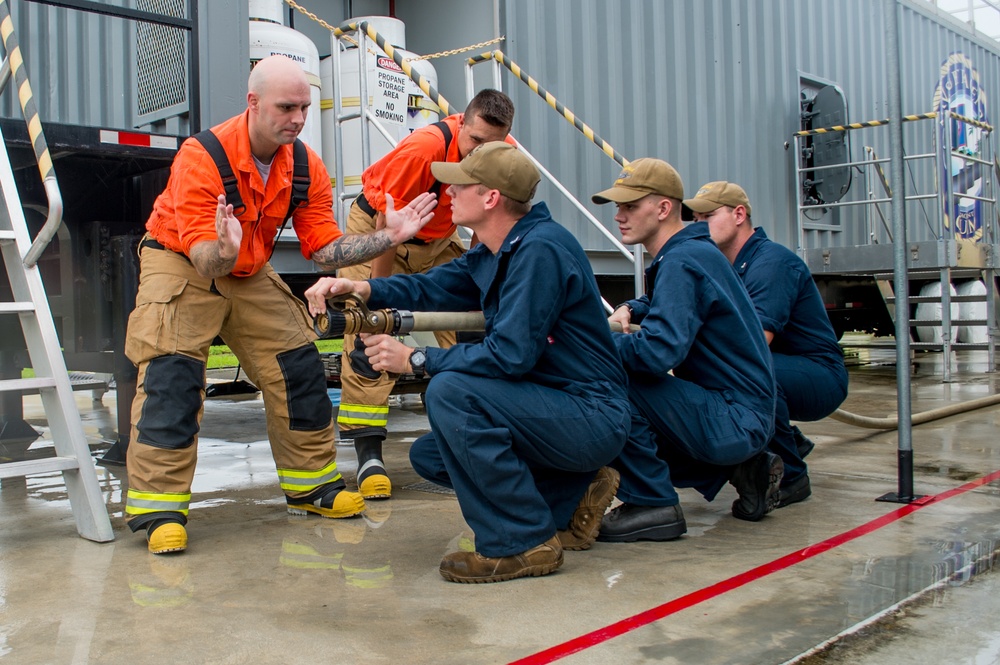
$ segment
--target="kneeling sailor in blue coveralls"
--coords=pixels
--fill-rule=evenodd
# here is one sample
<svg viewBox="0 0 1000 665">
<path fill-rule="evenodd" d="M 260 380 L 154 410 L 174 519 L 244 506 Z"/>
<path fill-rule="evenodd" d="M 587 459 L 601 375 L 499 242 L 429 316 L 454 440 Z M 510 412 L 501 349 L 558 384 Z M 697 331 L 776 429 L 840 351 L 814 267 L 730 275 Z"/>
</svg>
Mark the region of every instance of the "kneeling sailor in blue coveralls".
<svg viewBox="0 0 1000 665">
<path fill-rule="evenodd" d="M 782 457 L 784 469 L 777 508 L 806 499 L 812 493 L 804 458 L 814 446 L 789 420 L 812 421 L 819 420 L 833 413 L 847 397 L 848 377 L 843 355 L 820 294 L 807 265 L 791 250 L 768 239 L 763 229 L 753 227 L 750 204 L 745 191 L 733 182 L 717 181 L 701 186 L 694 198 L 683 202 L 693 213 L 694 219 L 707 222 L 712 239 L 733 265 L 743 281 L 756 309 L 771 351 L 777 391 L 775 430 L 768 449 Z"/>
<path fill-rule="evenodd" d="M 418 311 L 483 311 L 486 323 L 483 342 L 415 350 L 384 334 L 365 337 L 366 354 L 374 370 L 426 373 L 430 378 L 425 397 L 431 432 L 413 443 L 410 456 L 414 469 L 425 479 L 454 489 L 464 517 L 475 533 L 476 552 L 451 552 L 440 562 L 440 575 L 452 582 L 493 582 L 551 573 L 563 563 L 563 549 L 588 549 L 596 537 L 601 517 L 614 498 L 619 474 L 603 467 L 618 455 L 624 444 L 630 422 L 624 370 L 613 345 L 594 276 L 585 252 L 568 231 L 554 221 L 544 203 L 530 204 L 540 177 L 533 163 L 509 144 L 492 141 L 475 150 L 460 163 L 433 162 L 434 177 L 449 186 L 454 222 L 475 231 L 481 243 L 459 258 L 421 274 L 395 276 L 358 282 L 325 277 L 305 293 L 314 315 L 326 311 L 325 298 L 354 290 L 376 308 L 389 306 Z"/>
<path fill-rule="evenodd" d="M 617 334 L 613 337 L 629 376 L 629 394 L 633 409 L 631 432 L 622 454 L 612 465 L 622 473 L 618 497 L 623 503 L 604 517 L 598 540 L 613 542 L 678 539 L 687 529 L 675 487 L 693 487 L 710 502 L 729 480 L 740 495 L 731 508 L 734 517 L 755 522 L 775 507 L 782 470 L 781 458 L 765 451 L 774 427 L 775 389 L 768 348 L 754 308 L 736 272 L 712 241 L 706 223 L 684 225 L 681 219 L 683 184 L 676 170 L 663 160 L 644 158 L 629 163 L 611 188 L 591 197 L 596 204 L 615 202 L 619 209 L 615 216 L 625 244 L 641 243 L 654 259 L 646 272 L 646 295 L 619 306 L 609 319 L 628 331 L 630 322 L 642 325 L 638 332 Z"/>
</svg>

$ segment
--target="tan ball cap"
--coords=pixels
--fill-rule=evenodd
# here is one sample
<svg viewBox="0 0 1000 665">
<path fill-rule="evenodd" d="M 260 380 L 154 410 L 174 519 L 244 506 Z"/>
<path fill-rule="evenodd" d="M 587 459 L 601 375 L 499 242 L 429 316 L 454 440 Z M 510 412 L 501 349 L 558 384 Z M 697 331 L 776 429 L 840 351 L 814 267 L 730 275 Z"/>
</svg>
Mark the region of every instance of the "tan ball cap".
<svg viewBox="0 0 1000 665">
<path fill-rule="evenodd" d="M 723 206 L 734 208 L 741 205 L 745 207 L 747 215 L 751 215 L 751 207 L 746 192 L 738 185 L 725 181 L 715 181 L 703 185 L 697 192 L 694 198 L 682 201 L 686 206 L 696 213 L 709 213 Z"/>
<path fill-rule="evenodd" d="M 592 195 L 592 201 L 597 204 L 614 203 L 630 203 L 651 194 L 655 194 L 679 200 L 683 200 L 683 185 L 680 175 L 670 164 L 662 160 L 653 158 L 639 158 L 626 165 L 611 188 Z"/>
<path fill-rule="evenodd" d="M 532 199 L 540 179 L 540 173 L 533 163 L 514 146 L 503 141 L 487 142 L 474 150 L 459 163 L 447 162 L 432 162 L 431 167 L 432 175 L 443 184 L 456 185 L 480 184 L 489 188 L 498 190 L 504 195 L 518 202 L 527 203 Z"/>
</svg>

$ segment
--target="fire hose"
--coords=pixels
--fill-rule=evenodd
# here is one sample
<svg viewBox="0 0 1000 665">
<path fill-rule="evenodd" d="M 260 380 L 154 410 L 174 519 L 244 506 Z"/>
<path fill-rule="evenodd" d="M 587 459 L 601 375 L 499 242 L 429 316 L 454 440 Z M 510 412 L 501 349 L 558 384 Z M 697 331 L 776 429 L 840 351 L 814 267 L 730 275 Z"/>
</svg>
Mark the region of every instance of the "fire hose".
<svg viewBox="0 0 1000 665">
<path fill-rule="evenodd" d="M 314 317 L 314 330 L 321 339 L 336 339 L 348 334 L 369 333 L 374 334 L 405 335 L 415 331 L 465 331 L 480 332 L 485 330 L 485 319 L 482 312 L 416 312 L 391 308 L 375 310 L 369 310 L 364 301 L 358 294 L 354 292 L 335 296 L 327 300 L 327 312 Z M 620 325 L 612 323 L 610 329 L 621 332 Z M 638 326 L 632 325 L 632 330 L 639 330 Z"/>
<path fill-rule="evenodd" d="M 992 395 L 911 415 L 911 424 L 915 426 L 936 420 L 990 406 L 1000 404 L 1000 394 Z M 880 418 L 863 416 L 838 409 L 828 417 L 844 423 L 858 427 L 872 429 L 896 429 L 898 425 L 898 416 L 891 416 Z"/>
<path fill-rule="evenodd" d="M 356 293 L 347 293 L 327 299 L 327 312 L 314 318 L 314 329 L 319 338 L 330 339 L 341 338 L 346 334 L 370 333 L 374 334 L 405 335 L 415 331 L 484 331 L 485 321 L 482 312 L 416 312 L 389 308 L 372 311 L 368 309 L 363 299 Z M 914 426 L 981 408 L 1000 404 L 1000 393 L 966 402 L 947 406 L 911 415 L 911 422 Z M 898 417 L 868 417 L 838 409 L 829 418 L 857 427 L 872 429 L 894 429 L 898 427 Z M 612 323 L 611 330 L 621 332 L 620 324 Z M 639 330 L 639 326 L 631 325 L 633 331 Z"/>
</svg>

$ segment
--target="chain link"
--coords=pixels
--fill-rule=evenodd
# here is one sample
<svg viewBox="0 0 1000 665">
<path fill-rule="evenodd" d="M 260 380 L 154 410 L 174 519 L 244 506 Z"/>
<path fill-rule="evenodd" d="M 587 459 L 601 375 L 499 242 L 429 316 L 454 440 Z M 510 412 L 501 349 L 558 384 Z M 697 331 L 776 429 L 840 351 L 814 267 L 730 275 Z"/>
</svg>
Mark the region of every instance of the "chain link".
<svg viewBox="0 0 1000 665">
<path fill-rule="evenodd" d="M 504 35 L 491 40 L 482 42 L 464 47 L 410 58 L 406 58 L 407 61 L 420 60 L 427 60 L 435 58 L 449 56 L 477 49 L 506 40 Z"/>
<path fill-rule="evenodd" d="M 500 37 L 461 48 L 455 49 L 419 56 L 404 58 L 407 62 L 411 61 L 426 60 L 453 55 L 480 48 L 506 40 L 504 35 Z M 283 0 L 286 4 L 332 32 L 337 29 L 325 21 L 299 4 L 294 0 Z M 358 42 L 350 36 L 345 35 L 341 38 L 358 47 Z M 376 53 L 369 48 L 368 51 L 373 54 Z"/>
</svg>

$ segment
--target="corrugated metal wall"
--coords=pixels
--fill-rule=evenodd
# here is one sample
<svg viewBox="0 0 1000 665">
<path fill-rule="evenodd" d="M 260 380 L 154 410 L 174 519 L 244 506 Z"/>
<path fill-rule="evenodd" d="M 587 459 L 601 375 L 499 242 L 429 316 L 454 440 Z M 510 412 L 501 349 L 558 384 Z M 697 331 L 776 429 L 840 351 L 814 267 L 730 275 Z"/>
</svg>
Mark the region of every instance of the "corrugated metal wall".
<svg viewBox="0 0 1000 665">
<path fill-rule="evenodd" d="M 137 114 L 137 41 L 145 49 L 144 94 L 150 94 L 150 85 L 161 83 L 175 91 L 171 99 L 175 101 L 179 90 L 187 91 L 186 70 L 190 32 L 177 28 L 145 25 L 145 30 L 137 37 L 137 22 L 106 15 L 24 1 L 10 2 L 12 17 L 42 122 L 187 135 L 190 131 L 186 97 L 165 113 Z M 248 30 L 232 30 L 233 25 L 248 25 L 248 0 L 198 0 L 201 58 L 198 64 L 202 83 L 201 108 L 202 126 L 209 126 L 245 109 L 246 80 L 249 73 Z M 114 0 L 100 4 L 188 18 L 188 0 Z M 0 100 L 0 116 L 21 118 L 16 95 L 7 90 Z M 164 47 L 176 50 L 180 52 L 163 53 Z"/>
<path fill-rule="evenodd" d="M 11 2 L 11 12 L 29 77 L 42 121 L 121 128 L 128 127 L 133 113 L 132 88 L 134 59 L 134 34 L 131 22 L 69 9 L 51 7 L 30 2 Z M 20 117 L 17 98 L 14 94 L 4 94 L 2 112 L 4 117 Z"/>
<path fill-rule="evenodd" d="M 725 179 L 742 184 L 750 195 L 755 220 L 774 240 L 796 247 L 796 160 L 792 134 L 799 129 L 800 76 L 829 80 L 845 91 L 851 121 L 876 120 L 887 116 L 887 77 L 883 47 L 885 25 L 881 3 L 859 0 L 508 0 L 501 4 L 502 30 L 507 34 L 506 53 L 626 157 L 656 156 L 670 161 L 681 173 L 689 196 L 706 181 Z M 964 51 L 978 70 L 991 110 L 1000 90 L 1000 51 L 996 44 L 972 38 L 959 24 L 936 15 L 926 3 L 900 3 L 903 112 L 929 112 L 941 65 L 951 52 Z M 521 83 L 506 75 L 504 84 L 517 104 L 516 134 L 542 162 L 613 230 L 613 208 L 590 205 L 588 195 L 610 184 L 621 169 Z M 592 250 L 610 247 L 551 187 L 541 191 L 563 222 L 577 229 L 584 246 Z M 842 224 L 843 232 L 825 233 L 808 241 L 837 246 L 860 244 L 866 232 L 863 220 L 831 212 L 822 221 Z M 934 122 L 927 121 L 906 127 L 907 152 L 930 152 Z M 889 157 L 887 130 L 851 137 L 851 156 L 860 160 L 865 143 L 875 147 L 880 157 Z M 849 197 L 863 196 L 864 181 L 856 175 Z M 924 213 L 915 203 L 908 206 L 911 227 Z"/>
</svg>

